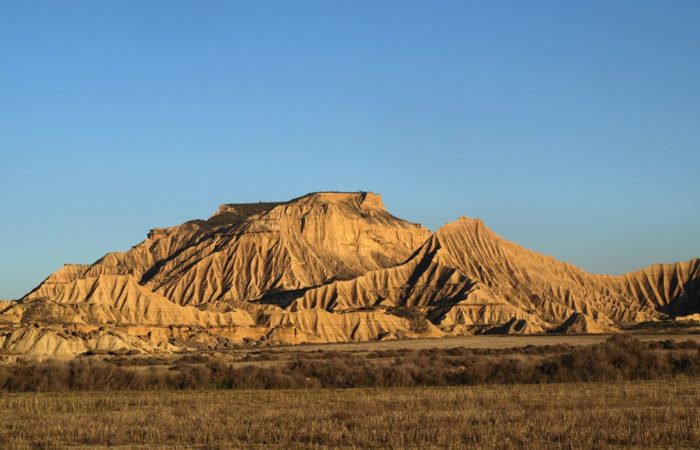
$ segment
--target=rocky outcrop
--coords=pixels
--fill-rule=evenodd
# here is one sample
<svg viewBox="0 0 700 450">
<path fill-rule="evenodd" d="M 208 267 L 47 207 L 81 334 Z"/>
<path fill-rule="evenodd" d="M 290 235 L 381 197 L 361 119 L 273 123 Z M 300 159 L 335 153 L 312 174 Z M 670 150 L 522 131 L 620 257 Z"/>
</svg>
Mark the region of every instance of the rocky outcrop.
<svg viewBox="0 0 700 450">
<path fill-rule="evenodd" d="M 176 351 L 197 348 L 224 348 L 245 343 L 285 344 L 358 341 L 487 333 L 524 334 L 549 332 L 576 333 L 612 332 L 626 324 L 678 317 L 693 317 L 700 312 L 700 260 L 655 266 L 621 276 L 594 275 L 501 238 L 476 219 L 461 218 L 431 234 L 427 229 L 395 217 L 386 210 L 379 195 L 365 192 L 351 193 L 320 192 L 281 203 L 223 204 L 208 220 L 195 220 L 173 227 L 151 230 L 146 239 L 128 251 L 109 254 L 90 265 L 65 265 L 18 302 L 0 302 L 0 354 L 66 356 L 87 352 Z"/>
<path fill-rule="evenodd" d="M 584 314 L 579 312 L 575 312 L 553 331 L 560 333 L 575 334 L 599 334 L 609 332 L 613 330 L 609 325 Z"/>
<path fill-rule="evenodd" d="M 135 278 L 129 275 L 101 275 L 96 277 L 89 277 L 74 280 L 64 286 L 59 293 L 49 299 L 45 298 L 36 298 L 24 300 L 5 312 L 6 316 L 13 317 L 15 323 L 34 322 L 85 324 L 105 324 L 163 326 L 195 325 L 202 326 L 252 326 L 254 322 L 248 312 L 231 308 L 225 312 L 211 311 L 203 311 L 190 306 L 180 306 L 138 284 Z"/>
<path fill-rule="evenodd" d="M 17 303 L 13 300 L 0 300 L 0 320 L 3 320 L 3 315 L 2 317 L 3 312 L 11 307 Z"/>
</svg>

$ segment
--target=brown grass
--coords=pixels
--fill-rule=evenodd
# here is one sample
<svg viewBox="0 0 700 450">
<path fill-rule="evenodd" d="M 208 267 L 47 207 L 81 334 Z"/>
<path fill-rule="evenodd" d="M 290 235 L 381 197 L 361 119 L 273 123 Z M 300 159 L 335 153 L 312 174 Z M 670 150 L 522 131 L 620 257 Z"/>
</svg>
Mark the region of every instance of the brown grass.
<svg viewBox="0 0 700 450">
<path fill-rule="evenodd" d="M 477 349 L 461 348 L 406 350 L 391 350 L 357 353 L 336 351 L 297 353 L 286 359 L 277 353 L 248 354 L 237 361 L 207 354 L 187 355 L 167 363 L 159 358 L 152 361 L 121 356 L 105 360 L 100 357 L 86 357 L 67 362 L 27 363 L 0 367 L 0 390 L 20 392 L 84 390 L 258 389 L 396 387 L 534 383 L 671 379 L 681 377 L 700 377 L 700 345 L 696 342 L 657 341 L 643 342 L 625 335 L 617 335 L 600 344 L 575 347 L 563 345 L 501 349 Z"/>
<path fill-rule="evenodd" d="M 435 388 L 398 388 L 394 389 L 187 391 L 150 392 L 146 391 L 1 394 L 0 402 L 0 447 L 10 449 L 118 446 L 125 448 L 318 448 L 330 447 L 357 448 L 547 448 L 588 449 L 630 447 L 690 448 L 700 446 L 700 381 L 686 379 L 671 381 L 490 386 Z"/>
</svg>

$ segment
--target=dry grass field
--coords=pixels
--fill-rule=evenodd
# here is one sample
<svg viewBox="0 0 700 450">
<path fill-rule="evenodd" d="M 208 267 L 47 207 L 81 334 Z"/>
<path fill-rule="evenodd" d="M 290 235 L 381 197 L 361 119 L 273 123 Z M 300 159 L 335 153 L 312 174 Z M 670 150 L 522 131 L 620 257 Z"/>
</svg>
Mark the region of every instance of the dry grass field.
<svg viewBox="0 0 700 450">
<path fill-rule="evenodd" d="M 262 349 L 244 354 L 194 354 L 162 359 L 93 355 L 71 361 L 27 362 L 0 366 L 0 449 L 118 448 L 122 449 L 179 448 L 219 449 L 236 448 L 462 448 L 496 449 L 521 448 L 561 449 L 640 448 L 700 448 L 700 345 L 695 339 L 649 340 L 617 335 L 587 346 L 568 343 L 510 348 L 358 348 L 288 352 Z"/>
<path fill-rule="evenodd" d="M 2 394 L 0 398 L 0 447 L 7 449 L 116 448 L 356 448 L 544 448 L 587 449 L 631 447 L 696 448 L 700 445 L 700 380 L 678 379 L 645 382 L 514 385 L 433 388 L 200 391 L 147 391 Z"/>
</svg>

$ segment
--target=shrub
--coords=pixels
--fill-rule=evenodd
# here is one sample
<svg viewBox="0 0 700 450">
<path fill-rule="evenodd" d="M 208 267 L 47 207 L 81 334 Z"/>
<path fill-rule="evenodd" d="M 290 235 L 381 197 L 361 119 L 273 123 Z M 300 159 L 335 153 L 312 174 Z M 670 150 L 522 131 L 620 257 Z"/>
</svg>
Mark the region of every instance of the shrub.
<svg viewBox="0 0 700 450">
<path fill-rule="evenodd" d="M 642 342 L 629 336 L 617 335 L 600 344 L 578 347 L 564 345 L 505 349 L 471 349 L 465 348 L 375 351 L 367 355 L 348 352 L 326 352 L 300 353 L 286 363 L 280 361 L 274 365 L 256 365 L 255 361 L 239 366 L 217 357 L 186 356 L 177 360 L 166 370 L 159 359 L 149 360 L 153 365 L 144 367 L 145 359 L 136 359 L 130 367 L 126 358 L 115 358 L 114 362 L 83 358 L 67 362 L 37 362 L 0 366 L 0 390 L 13 391 L 115 390 L 136 389 L 236 389 L 393 387 L 600 381 L 643 380 L 684 376 L 700 378 L 700 346 L 693 342 Z"/>
</svg>

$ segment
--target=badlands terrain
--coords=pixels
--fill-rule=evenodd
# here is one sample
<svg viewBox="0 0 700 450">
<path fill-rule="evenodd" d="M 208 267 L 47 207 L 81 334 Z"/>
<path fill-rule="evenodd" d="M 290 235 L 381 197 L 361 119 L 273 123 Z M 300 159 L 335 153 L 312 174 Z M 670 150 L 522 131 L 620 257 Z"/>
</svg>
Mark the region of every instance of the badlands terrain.
<svg viewBox="0 0 700 450">
<path fill-rule="evenodd" d="M 662 323 L 681 323 L 700 317 L 700 260 L 656 265 L 620 276 L 596 275 L 522 247 L 497 236 L 479 219 L 460 218 L 434 232 L 389 214 L 378 194 L 319 192 L 285 202 L 223 205 L 208 220 L 193 220 L 174 227 L 150 230 L 146 239 L 126 252 L 109 253 L 92 264 L 68 264 L 56 271 L 18 301 L 0 301 L 0 353 L 6 360 L 19 357 L 70 358 L 84 354 L 169 354 L 200 350 L 215 351 L 255 346 L 361 342 L 497 334 L 607 334 Z"/>
</svg>

